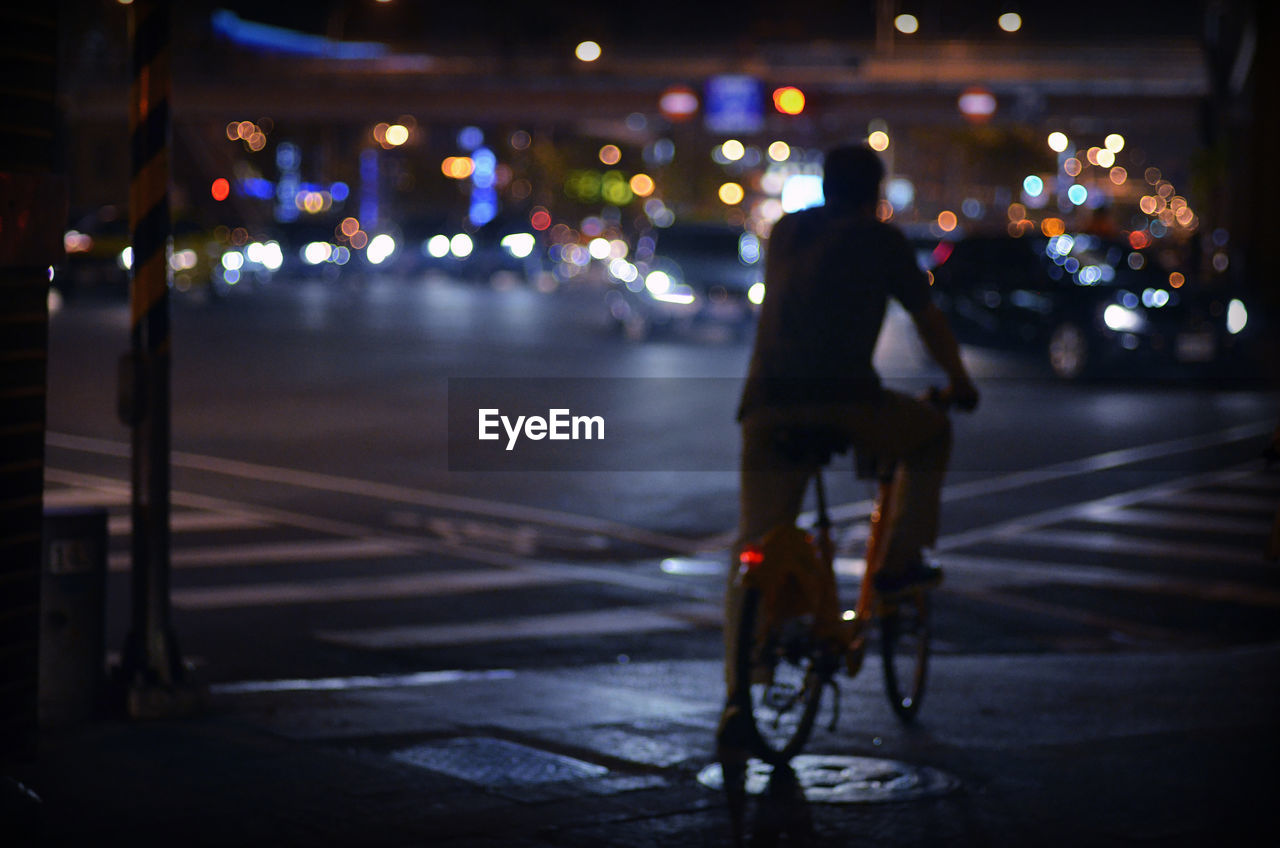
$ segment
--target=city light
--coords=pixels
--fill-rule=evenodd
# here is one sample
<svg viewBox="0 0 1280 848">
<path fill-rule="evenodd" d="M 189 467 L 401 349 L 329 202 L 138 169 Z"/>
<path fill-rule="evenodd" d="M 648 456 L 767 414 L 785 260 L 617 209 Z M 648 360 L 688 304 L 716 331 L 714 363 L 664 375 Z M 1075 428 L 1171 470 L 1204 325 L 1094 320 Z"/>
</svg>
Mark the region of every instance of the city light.
<svg viewBox="0 0 1280 848">
<path fill-rule="evenodd" d="M 607 144 L 600 148 L 598 155 L 599 160 L 604 164 L 609 165 L 615 165 L 621 160 L 621 150 L 615 145 L 611 144 Z"/>
<path fill-rule="evenodd" d="M 1243 302 L 1238 299 L 1233 299 L 1228 303 L 1226 328 L 1230 334 L 1235 335 L 1243 331 L 1247 324 L 1248 318 L 1247 310 Z"/>
<path fill-rule="evenodd" d="M 655 189 L 655 184 L 652 178 L 645 174 L 640 173 L 632 176 L 629 182 L 630 189 L 636 196 L 643 197 L 647 197 L 651 195 Z"/>
<path fill-rule="evenodd" d="M 909 35 L 917 32 L 919 28 L 919 21 L 915 16 L 908 14 L 901 14 L 894 18 L 894 26 L 900 33 Z"/>
<path fill-rule="evenodd" d="M 867 141 L 868 145 L 873 149 L 881 152 L 886 150 L 889 146 L 890 140 L 888 134 L 881 130 L 877 130 L 869 134 Z"/>
<path fill-rule="evenodd" d="M 735 205 L 742 202 L 745 196 L 744 188 L 736 182 L 728 182 L 721 185 L 718 191 L 719 200 L 727 205 Z"/>
<path fill-rule="evenodd" d="M 742 142 L 735 139 L 731 139 L 724 142 L 720 147 L 720 151 L 724 158 L 730 162 L 741 160 L 745 154 L 745 148 Z"/>
<path fill-rule="evenodd" d="M 220 177 L 213 181 L 211 187 L 211 195 L 214 200 L 220 202 L 224 201 L 228 198 L 230 191 L 230 185 L 228 180 Z"/>
<path fill-rule="evenodd" d="M 390 235 L 380 234 L 373 237 L 367 245 L 366 257 L 371 264 L 380 264 L 392 255 L 396 248 L 396 243 Z"/>
<path fill-rule="evenodd" d="M 1118 153 L 1125 147 L 1125 140 L 1123 136 L 1119 134 L 1113 133 L 1106 136 L 1104 143 L 1105 148 L 1113 153 Z"/>
<path fill-rule="evenodd" d="M 1061 153 L 1067 150 L 1070 143 L 1068 138 L 1063 132 L 1053 132 L 1048 137 L 1047 142 L 1049 147 L 1056 152 Z"/>
<path fill-rule="evenodd" d="M 779 112 L 789 115 L 797 115 L 804 111 L 806 99 L 804 93 L 798 88 L 791 86 L 777 88 L 773 93 L 772 98 L 775 107 Z"/>
<path fill-rule="evenodd" d="M 583 41 L 576 46 L 575 51 L 575 55 L 580 61 L 587 62 L 593 62 L 599 59 L 602 54 L 602 50 L 599 44 L 593 41 Z"/>
<path fill-rule="evenodd" d="M 408 128 L 400 124 L 394 124 L 386 128 L 384 135 L 386 145 L 393 147 L 403 145 L 409 139 L 409 133 Z"/>
<path fill-rule="evenodd" d="M 1044 186 L 1043 181 L 1039 176 L 1033 175 L 1028 175 L 1023 182 L 1023 187 L 1026 194 L 1031 197 L 1038 197 L 1042 193 Z"/>
<path fill-rule="evenodd" d="M 944 210 L 937 216 L 937 226 L 944 232 L 951 232 L 955 230 L 958 222 L 956 214 L 949 210 Z"/>
<path fill-rule="evenodd" d="M 698 111 L 699 103 L 696 93 L 686 86 L 676 85 L 665 90 L 659 100 L 659 108 L 664 117 L 674 122 L 678 122 L 688 120 Z"/>
<path fill-rule="evenodd" d="M 1068 190 L 1067 194 L 1068 198 L 1073 204 L 1078 206 L 1084 204 L 1088 197 L 1088 191 L 1086 187 L 1082 185 L 1077 184 L 1071 186 Z"/>
<path fill-rule="evenodd" d="M 749 287 L 747 295 L 749 301 L 756 305 L 762 304 L 765 298 L 766 288 L 764 282 L 756 282 Z"/>
<path fill-rule="evenodd" d="M 767 150 L 769 158 L 778 162 L 786 161 L 790 156 L 791 150 L 789 145 L 782 141 L 775 141 L 770 144 Z"/>
<path fill-rule="evenodd" d="M 966 117 L 973 121 L 982 121 L 991 117 L 997 109 L 997 101 L 994 95 L 988 90 L 976 87 L 967 89 L 962 93 L 958 100 L 958 108 Z"/>
<path fill-rule="evenodd" d="M 1018 13 L 1008 12 L 1000 15 L 997 21 L 999 27 L 1004 31 L 1010 33 L 1017 32 L 1022 27 L 1022 19 Z"/>
</svg>

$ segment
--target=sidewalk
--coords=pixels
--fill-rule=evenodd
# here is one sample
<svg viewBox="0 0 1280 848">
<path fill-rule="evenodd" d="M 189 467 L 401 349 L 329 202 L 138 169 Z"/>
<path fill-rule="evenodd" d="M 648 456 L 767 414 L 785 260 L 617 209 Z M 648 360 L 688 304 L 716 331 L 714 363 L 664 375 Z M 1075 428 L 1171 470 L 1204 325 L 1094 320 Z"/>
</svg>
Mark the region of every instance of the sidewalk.
<svg viewBox="0 0 1280 848">
<path fill-rule="evenodd" d="M 711 757 L 719 691 L 717 664 L 692 660 L 419 679 L 416 685 L 331 691 L 215 692 L 208 711 L 196 718 L 150 722 L 97 721 L 42 736 L 39 759 L 6 770 L 42 798 L 27 808 L 41 841 L 25 839 L 20 808 L 6 802 L 5 845 L 430 846 L 692 846 L 731 844 L 723 796 L 696 781 Z M 1276 768 L 1280 751 L 1280 645 L 1220 652 L 1086 655 L 937 656 L 920 727 L 904 731 L 891 716 L 874 662 L 845 691 L 841 732 L 817 734 L 810 751 L 880 757 L 938 769 L 958 781 L 958 789 L 938 798 L 884 804 L 790 804 L 774 822 L 811 821 L 813 838 L 780 844 L 910 846 L 1273 844 L 1280 822 Z M 759 832 L 778 811 L 758 802 L 747 826 Z"/>
</svg>

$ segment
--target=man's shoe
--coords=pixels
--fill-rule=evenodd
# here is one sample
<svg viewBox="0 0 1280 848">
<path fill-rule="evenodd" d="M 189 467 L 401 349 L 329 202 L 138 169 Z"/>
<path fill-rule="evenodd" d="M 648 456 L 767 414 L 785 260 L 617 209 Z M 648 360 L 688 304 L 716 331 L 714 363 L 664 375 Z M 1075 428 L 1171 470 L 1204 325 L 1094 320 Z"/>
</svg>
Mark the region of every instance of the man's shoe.
<svg viewBox="0 0 1280 848">
<path fill-rule="evenodd" d="M 901 572 L 893 574 L 881 572 L 876 574 L 874 581 L 875 590 L 883 597 L 899 596 L 915 590 L 932 588 L 941 583 L 943 575 L 941 568 L 918 559 Z"/>
</svg>

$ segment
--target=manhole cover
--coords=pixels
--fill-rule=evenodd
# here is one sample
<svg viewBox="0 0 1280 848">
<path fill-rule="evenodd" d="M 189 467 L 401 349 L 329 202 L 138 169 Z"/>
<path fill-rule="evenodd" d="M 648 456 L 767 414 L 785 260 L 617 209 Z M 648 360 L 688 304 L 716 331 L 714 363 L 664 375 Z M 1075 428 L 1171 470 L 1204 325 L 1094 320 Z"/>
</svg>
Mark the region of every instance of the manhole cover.
<svg viewBox="0 0 1280 848">
<path fill-rule="evenodd" d="M 394 751 L 390 756 L 397 761 L 457 777 L 480 785 L 493 786 L 530 785 L 562 782 L 601 777 L 609 772 L 605 767 L 500 739 L 484 737 L 467 737 L 428 743 Z"/>
<path fill-rule="evenodd" d="M 958 780 L 934 768 L 890 760 L 864 757 L 825 755 L 801 755 L 792 759 L 791 766 L 807 800 L 814 803 L 847 804 L 896 802 L 938 797 L 952 792 L 960 785 Z M 760 760 L 752 759 L 748 765 L 746 792 L 750 794 L 763 794 L 767 789 L 773 768 Z M 698 779 L 703 785 L 718 791 L 723 789 L 723 779 L 720 764 L 714 763 L 701 770 Z"/>
</svg>

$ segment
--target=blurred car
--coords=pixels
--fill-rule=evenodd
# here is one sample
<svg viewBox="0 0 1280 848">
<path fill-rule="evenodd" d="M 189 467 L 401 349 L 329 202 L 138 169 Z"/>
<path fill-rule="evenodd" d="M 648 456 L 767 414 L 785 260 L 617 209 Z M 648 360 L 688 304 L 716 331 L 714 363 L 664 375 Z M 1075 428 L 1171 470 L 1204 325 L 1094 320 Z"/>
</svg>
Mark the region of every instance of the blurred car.
<svg viewBox="0 0 1280 848">
<path fill-rule="evenodd" d="M 73 222 L 64 233 L 64 260 L 55 270 L 53 285 L 65 295 L 71 296 L 91 292 L 127 297 L 129 292 L 131 253 L 129 249 L 131 236 L 127 210 L 113 205 L 106 205 L 72 218 Z"/>
<path fill-rule="evenodd" d="M 127 213 L 118 207 L 107 205 L 79 217 L 64 234 L 65 262 L 55 271 L 54 284 L 63 294 L 72 295 L 93 291 L 104 294 L 128 297 L 132 264 L 131 233 Z M 171 286 L 178 291 L 201 290 L 207 285 L 218 281 L 222 267 L 218 264 L 225 247 L 211 229 L 192 219 L 180 217 L 172 223 L 172 237 L 169 258 Z"/>
<path fill-rule="evenodd" d="M 1226 361 L 1243 338 L 1249 319 L 1244 301 L 1198 290 L 1182 274 L 1165 269 L 1153 253 L 1131 248 L 1129 244 L 1086 234 L 1064 234 L 1048 238 L 974 235 L 955 242 L 940 242 L 934 252 L 935 300 L 948 315 L 958 338 L 965 343 L 1028 350 L 1039 355 L 1056 376 L 1067 380 L 1148 365 L 1204 365 Z"/>
<path fill-rule="evenodd" d="M 402 268 L 412 272 L 438 272 L 458 279 L 490 283 L 495 285 L 534 284 L 550 270 L 543 234 L 533 230 L 524 218 L 500 217 L 478 228 L 445 215 L 437 215 L 408 222 L 404 225 L 407 247 Z"/>
<path fill-rule="evenodd" d="M 719 224 L 677 224 L 656 230 L 638 239 L 632 261 L 614 258 L 607 267 L 612 285 L 606 295 L 609 315 L 629 339 L 642 340 L 657 330 L 715 324 L 743 334 L 750 328 L 764 295 L 763 245 L 757 236 L 738 227 Z"/>
</svg>

